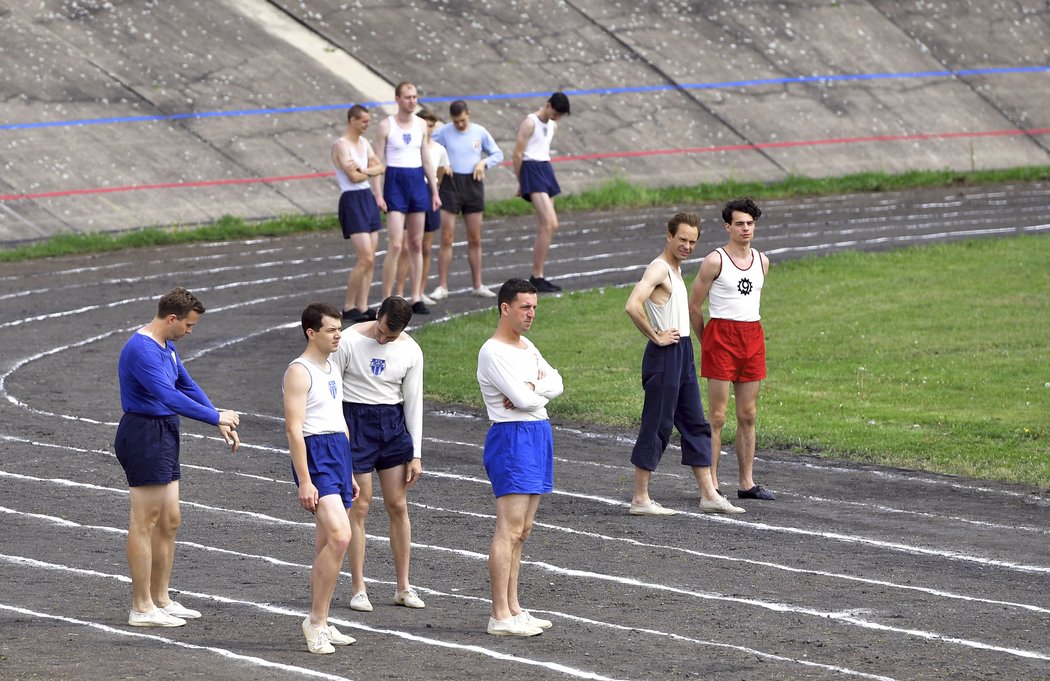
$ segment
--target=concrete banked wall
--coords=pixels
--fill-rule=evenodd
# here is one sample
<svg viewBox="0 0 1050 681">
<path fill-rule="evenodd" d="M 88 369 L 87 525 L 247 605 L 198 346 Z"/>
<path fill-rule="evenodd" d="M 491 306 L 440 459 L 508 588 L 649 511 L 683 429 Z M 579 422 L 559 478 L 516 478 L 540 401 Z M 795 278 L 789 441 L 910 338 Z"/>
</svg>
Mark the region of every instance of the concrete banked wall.
<svg viewBox="0 0 1050 681">
<path fill-rule="evenodd" d="M 0 1 L 0 242 L 11 243 L 73 231 L 110 231 L 153 225 L 201 223 L 229 214 L 247 218 L 334 211 L 337 195 L 329 158 L 329 142 L 343 131 L 346 105 L 392 101 L 392 83 L 411 80 L 444 118 L 451 98 L 468 97 L 475 120 L 490 129 L 510 159 L 516 125 L 554 90 L 569 91 L 574 112 L 560 127 L 554 145 L 559 179 L 569 192 L 621 175 L 653 186 L 723 180 L 773 180 L 791 174 L 818 176 L 877 170 L 993 168 L 1050 163 L 1050 10 L 1045 2 L 965 0 L 947 2 L 825 1 L 750 2 L 443 0 L 182 0 L 175 2 L 76 0 Z M 489 197 L 502 198 L 514 193 L 513 173 L 503 167 L 489 174 Z"/>
</svg>

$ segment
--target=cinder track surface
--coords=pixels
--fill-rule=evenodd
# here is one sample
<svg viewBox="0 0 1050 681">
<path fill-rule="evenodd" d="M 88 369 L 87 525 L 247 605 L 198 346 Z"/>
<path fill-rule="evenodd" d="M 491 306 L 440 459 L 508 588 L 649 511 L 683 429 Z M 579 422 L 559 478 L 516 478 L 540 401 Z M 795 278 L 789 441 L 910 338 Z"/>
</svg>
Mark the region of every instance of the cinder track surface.
<svg viewBox="0 0 1050 681">
<path fill-rule="evenodd" d="M 425 417 L 424 480 L 410 492 L 414 544 L 412 578 L 428 604 L 421 612 L 393 606 L 386 517 L 378 504 L 370 518 L 367 569 L 374 613 L 349 611 L 348 575 L 339 582 L 332 619 L 359 641 L 326 657 L 308 655 L 298 629 L 309 603 L 308 575 L 313 543 L 312 519 L 296 505 L 281 418 L 279 380 L 285 364 L 302 349 L 297 314 L 312 299 L 340 300 L 350 260 L 338 235 L 331 233 L 5 264 L 0 285 L 0 678 L 415 679 L 602 679 L 749 678 L 1036 679 L 1050 677 L 1050 499 L 1032 489 L 760 451 L 756 474 L 778 493 L 776 503 L 744 502 L 748 514 L 731 518 L 699 515 L 694 483 L 671 449 L 653 481 L 654 497 L 682 512 L 674 518 L 629 518 L 631 433 L 560 422 L 555 404 L 556 492 L 544 499 L 523 559 L 523 604 L 555 622 L 552 630 L 532 640 L 501 640 L 484 634 L 489 594 L 486 565 L 494 505 L 481 463 L 485 415 L 428 403 Z M 204 611 L 204 618 L 174 630 L 133 630 L 125 625 L 129 596 L 124 548 L 128 505 L 125 481 L 111 449 L 120 412 L 115 359 L 129 332 L 150 318 L 157 296 L 177 284 L 197 291 L 209 310 L 196 332 L 178 345 L 188 368 L 217 404 L 243 411 L 241 453 L 229 455 L 209 427 L 183 420 L 183 516 L 173 578 L 179 601 Z M 1045 185 L 768 201 L 756 245 L 777 260 L 843 249 L 875 249 L 1006 233 L 1046 233 L 1050 205 Z M 571 289 L 632 283 L 660 247 L 662 226 L 671 209 L 564 216 L 547 273 Z M 529 218 L 486 223 L 486 281 L 528 274 L 533 228 Z M 482 305 L 463 293 L 469 284 L 462 244 L 457 244 L 452 297 L 435 309 L 434 320 Z M 702 206 L 705 228 L 697 254 L 716 246 L 722 237 L 715 206 Z M 721 471 L 727 490 L 735 476 L 731 455 Z"/>
</svg>

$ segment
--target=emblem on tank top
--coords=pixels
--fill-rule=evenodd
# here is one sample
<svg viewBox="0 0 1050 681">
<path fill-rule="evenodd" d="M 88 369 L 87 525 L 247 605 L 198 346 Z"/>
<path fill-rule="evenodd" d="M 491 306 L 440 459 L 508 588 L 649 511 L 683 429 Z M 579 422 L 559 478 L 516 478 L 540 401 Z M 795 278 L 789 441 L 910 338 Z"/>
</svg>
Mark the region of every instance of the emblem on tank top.
<svg viewBox="0 0 1050 681">
<path fill-rule="evenodd" d="M 377 358 L 373 358 L 370 363 L 370 368 L 374 376 L 379 376 L 385 369 L 386 363 L 385 359 Z"/>
<path fill-rule="evenodd" d="M 410 144 L 412 138 L 412 134 L 410 133 L 404 133 L 402 136 L 404 144 L 406 145 Z"/>
<path fill-rule="evenodd" d="M 337 397 L 337 384 L 335 380 L 328 380 L 328 386 L 331 397 L 334 399 Z"/>
<path fill-rule="evenodd" d="M 738 282 L 737 289 L 741 295 L 748 295 L 752 292 L 753 286 L 752 282 L 746 278 L 741 278 Z"/>
</svg>

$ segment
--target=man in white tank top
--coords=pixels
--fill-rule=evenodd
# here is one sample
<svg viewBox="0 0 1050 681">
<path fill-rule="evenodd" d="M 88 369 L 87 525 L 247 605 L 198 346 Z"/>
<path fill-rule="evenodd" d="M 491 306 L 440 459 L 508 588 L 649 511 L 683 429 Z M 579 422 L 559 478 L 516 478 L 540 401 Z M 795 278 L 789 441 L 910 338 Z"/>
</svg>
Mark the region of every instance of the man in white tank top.
<svg viewBox="0 0 1050 681">
<path fill-rule="evenodd" d="M 311 572 L 312 598 L 310 614 L 300 625 L 310 653 L 329 654 L 335 651 L 332 645 L 351 645 L 354 639 L 341 633 L 327 622 L 330 604 L 343 560 L 351 538 L 350 509 L 359 492 L 358 486 L 353 477 L 349 437 L 342 411 L 342 377 L 328 357 L 338 349 L 341 336 L 341 312 L 328 304 L 312 303 L 302 313 L 302 327 L 308 343 L 304 352 L 288 366 L 282 383 L 286 429 L 300 506 L 314 515 L 316 526 L 316 553 Z"/>
<path fill-rule="evenodd" d="M 399 259 L 407 237 L 407 245 L 411 286 L 410 301 L 416 314 L 430 314 L 422 300 L 424 284 L 422 280 L 422 245 L 426 212 L 440 208 L 435 168 L 430 157 L 422 152 L 429 135 L 425 122 L 414 114 L 418 103 L 417 89 L 412 83 L 402 82 L 395 87 L 395 99 L 398 109 L 397 113 L 378 123 L 375 149 L 379 159 L 386 167 L 381 192 L 378 180 L 373 186 L 380 209 L 387 213 L 388 247 L 383 266 L 383 298 L 389 297 L 394 287 Z"/>
<path fill-rule="evenodd" d="M 517 131 L 513 162 L 514 171 L 519 183 L 518 195 L 531 203 L 537 219 L 537 235 L 535 240 L 532 273 L 529 280 L 540 292 L 557 292 L 562 288 L 544 278 L 544 266 L 558 222 L 553 199 L 560 191 L 550 160 L 550 145 L 560 117 L 571 114 L 568 97 L 564 93 L 555 92 L 541 109 L 525 118 Z"/>
<path fill-rule="evenodd" d="M 635 468 L 633 496 L 629 511 L 630 515 L 674 515 L 677 511 L 663 506 L 650 498 L 648 489 L 650 478 L 670 440 L 673 427 L 677 427 L 681 437 L 682 463 L 691 467 L 701 492 L 700 511 L 715 513 L 744 513 L 719 495 L 711 474 L 711 428 L 704 417 L 689 331 L 688 297 L 680 265 L 693 253 L 700 231 L 700 221 L 694 213 L 678 213 L 667 222 L 666 248 L 650 264 L 628 298 L 625 311 L 642 334 L 649 339 L 642 359 L 642 380 L 645 396 L 638 438 L 632 452 L 631 461 Z"/>
<path fill-rule="evenodd" d="M 766 375 L 764 334 L 760 321 L 760 297 L 769 266 L 769 258 L 751 247 L 756 223 L 763 212 L 751 198 L 730 200 L 723 208 L 722 216 L 729 239 L 727 244 L 707 255 L 693 284 L 689 305 L 693 329 L 702 339 L 701 375 L 708 379 L 708 404 L 712 433 L 713 472 L 716 482 L 722 430 L 725 422 L 730 385 L 734 392 L 737 422 L 735 448 L 738 461 L 738 499 L 774 500 L 774 495 L 753 481 L 753 466 L 756 443 L 756 427 L 757 401 L 761 384 Z M 710 322 L 704 326 L 702 304 L 708 299 Z"/>
</svg>

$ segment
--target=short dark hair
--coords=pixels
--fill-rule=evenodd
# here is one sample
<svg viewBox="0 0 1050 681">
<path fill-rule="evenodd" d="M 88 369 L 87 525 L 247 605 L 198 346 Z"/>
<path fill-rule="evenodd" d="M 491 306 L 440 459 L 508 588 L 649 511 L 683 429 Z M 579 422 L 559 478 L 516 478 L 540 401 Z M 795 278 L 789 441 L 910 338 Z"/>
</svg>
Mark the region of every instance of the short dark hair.
<svg viewBox="0 0 1050 681">
<path fill-rule="evenodd" d="M 418 89 L 412 82 L 402 81 L 396 85 L 395 90 L 395 97 L 401 96 L 403 90 L 407 87 L 411 87 Z"/>
<path fill-rule="evenodd" d="M 178 319 L 185 319 L 192 310 L 200 315 L 206 311 L 203 305 L 192 293 L 182 287 L 176 287 L 161 297 L 158 303 L 157 318 L 165 318 L 172 314 Z"/>
<path fill-rule="evenodd" d="M 437 123 L 438 119 L 435 113 L 429 108 L 424 106 L 415 115 L 421 118 L 428 123 Z"/>
<path fill-rule="evenodd" d="M 695 227 L 699 233 L 701 223 L 700 219 L 695 213 L 678 212 L 668 220 L 667 227 L 668 233 L 673 236 L 677 233 L 678 226 L 684 224 Z"/>
<path fill-rule="evenodd" d="M 305 337 L 309 340 L 308 329 L 318 332 L 323 324 L 323 317 L 329 317 L 341 321 L 341 312 L 333 305 L 326 303 L 315 302 L 308 305 L 303 311 L 301 318 L 303 332 Z"/>
<path fill-rule="evenodd" d="M 389 296 L 380 305 L 376 315 L 377 320 L 385 318 L 388 329 L 392 332 L 397 333 L 406 328 L 412 317 L 413 312 L 411 304 L 406 300 L 399 296 Z"/>
<path fill-rule="evenodd" d="M 519 278 L 510 278 L 501 287 L 498 293 L 497 300 L 497 309 L 501 308 L 502 304 L 507 303 L 512 303 L 518 294 L 533 294 L 537 293 L 537 289 L 532 283 L 527 280 Z"/>
<path fill-rule="evenodd" d="M 564 115 L 570 115 L 570 105 L 568 97 L 562 92 L 556 92 L 551 95 L 548 101 L 553 109 L 558 113 Z"/>
<path fill-rule="evenodd" d="M 450 105 L 449 109 L 450 117 L 456 117 L 464 113 L 469 113 L 469 109 L 466 101 L 462 100 L 455 100 Z"/>
<path fill-rule="evenodd" d="M 353 119 L 357 119 L 361 118 L 364 114 L 368 114 L 369 112 L 367 108 L 359 104 L 355 104 L 348 109 L 347 116 L 347 120 L 348 122 Z"/>
<path fill-rule="evenodd" d="M 744 197 L 728 201 L 723 208 L 721 213 L 723 221 L 727 224 L 732 223 L 732 216 L 733 212 L 742 212 L 748 214 L 756 221 L 763 215 L 761 210 L 753 199 L 749 197 Z"/>
</svg>

